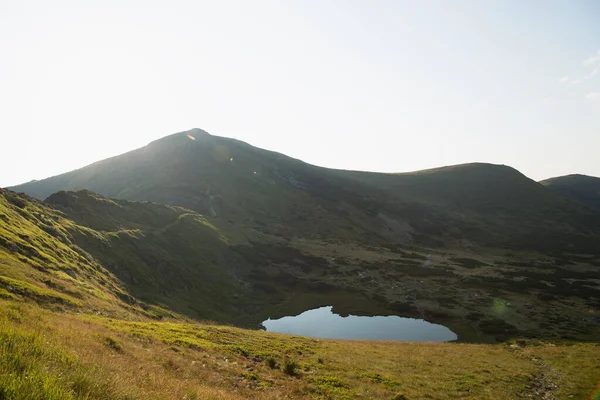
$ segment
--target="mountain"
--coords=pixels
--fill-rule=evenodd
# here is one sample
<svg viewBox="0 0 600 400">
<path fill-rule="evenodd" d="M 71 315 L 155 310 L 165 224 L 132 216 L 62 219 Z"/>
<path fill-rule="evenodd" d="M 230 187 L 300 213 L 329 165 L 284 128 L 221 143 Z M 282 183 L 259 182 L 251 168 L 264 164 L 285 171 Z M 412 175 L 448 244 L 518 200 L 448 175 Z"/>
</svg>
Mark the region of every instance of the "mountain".
<svg viewBox="0 0 600 400">
<path fill-rule="evenodd" d="M 562 254 L 559 258 L 533 253 L 480 248 L 438 249 L 409 245 L 381 246 L 357 242 L 301 240 L 278 241 L 257 231 L 249 244 L 238 244 L 201 214 L 181 207 L 108 198 L 85 190 L 56 192 L 44 202 L 0 188 L 0 398 L 13 400 L 38 399 L 188 399 L 367 398 L 371 399 L 446 398 L 484 399 L 537 398 L 585 398 L 592 390 L 599 372 L 596 343 L 573 342 L 573 338 L 597 341 L 600 334 L 594 310 L 600 306 L 596 273 L 600 260 L 588 254 Z M 380 342 L 325 340 L 251 330 L 199 321 L 208 318 L 224 322 L 256 322 L 282 311 L 291 315 L 322 303 L 333 304 L 339 313 L 412 315 L 448 324 L 463 341 L 513 340 L 498 344 Z M 526 339 L 522 336 L 540 336 L 543 340 Z"/>
<path fill-rule="evenodd" d="M 600 216 L 590 208 L 533 181 L 508 166 L 475 163 L 401 174 L 388 174 L 326 169 L 196 129 L 158 139 L 146 147 L 58 176 L 11 188 L 39 198 L 35 207 L 46 207 L 64 218 L 73 244 L 86 252 L 115 278 L 125 299 L 194 318 L 255 327 L 264 319 L 297 314 L 312 308 L 331 304 L 339 315 L 397 315 L 422 318 L 449 326 L 464 341 L 502 341 L 516 335 L 592 339 L 600 335 L 599 327 L 589 320 L 588 311 L 600 307 L 600 287 L 597 279 L 600 262 Z"/>
<path fill-rule="evenodd" d="M 599 229 L 598 216 L 576 202 L 570 201 L 508 167 L 488 164 L 469 164 L 403 174 L 388 174 L 333 170 L 310 165 L 280 154 L 256 148 L 240 141 L 211 135 L 197 128 L 165 137 L 137 150 L 98 162 L 75 171 L 11 188 L 42 200 L 60 190 L 89 190 L 107 197 L 139 201 L 149 201 L 188 208 L 204 215 L 222 230 L 237 234 L 242 241 L 255 236 L 254 232 L 288 240 L 298 237 L 320 240 L 333 238 L 375 244 L 390 242 L 453 246 L 469 243 L 487 246 L 554 251 L 595 251 Z"/>
<path fill-rule="evenodd" d="M 600 211 L 600 178 L 577 174 L 576 174 L 552 178 L 539 182 L 549 188 L 564 196 L 578 201 L 597 211 Z"/>
</svg>

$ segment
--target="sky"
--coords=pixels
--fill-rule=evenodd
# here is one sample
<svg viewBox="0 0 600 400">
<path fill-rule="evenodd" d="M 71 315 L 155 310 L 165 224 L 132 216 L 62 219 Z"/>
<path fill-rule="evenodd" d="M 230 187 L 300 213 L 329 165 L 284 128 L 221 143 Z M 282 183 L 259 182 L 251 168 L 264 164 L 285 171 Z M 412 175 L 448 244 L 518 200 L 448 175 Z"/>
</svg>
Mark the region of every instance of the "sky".
<svg viewBox="0 0 600 400">
<path fill-rule="evenodd" d="M 510 165 L 535 180 L 573 173 L 600 176 L 600 4 L 597 0 L 461 0 L 447 1 L 413 0 L 165 1 L 0 1 L 0 187 L 4 187 L 63 173 L 145 145 L 168 134 L 199 128 L 326 167 L 387 172 L 402 172 L 475 161 Z"/>
</svg>

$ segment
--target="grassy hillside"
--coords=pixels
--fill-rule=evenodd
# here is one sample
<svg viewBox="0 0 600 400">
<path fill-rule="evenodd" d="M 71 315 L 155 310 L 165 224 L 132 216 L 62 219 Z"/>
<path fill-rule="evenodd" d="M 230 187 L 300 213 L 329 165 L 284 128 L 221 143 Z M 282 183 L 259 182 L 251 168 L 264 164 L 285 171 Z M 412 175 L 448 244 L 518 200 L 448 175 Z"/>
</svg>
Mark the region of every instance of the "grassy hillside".
<svg viewBox="0 0 600 400">
<path fill-rule="evenodd" d="M 232 265 L 242 265 L 230 249 L 227 239 L 201 215 L 186 209 L 156 204 L 107 199 L 87 191 L 74 192 L 59 192 L 49 197 L 46 202 L 66 214 L 79 226 L 85 226 L 89 231 L 82 233 L 74 232 L 76 242 L 93 255 L 126 285 L 129 292 L 133 297 L 196 317 L 231 321 L 231 315 L 241 314 L 235 305 L 235 298 L 245 291 L 238 278 L 244 276 L 244 271 Z"/>
<path fill-rule="evenodd" d="M 401 174 L 377 174 L 362 172 L 342 173 L 346 176 L 374 188 L 384 190 L 392 196 L 384 205 L 387 214 L 400 215 L 414 227 L 416 233 L 427 238 L 435 238 L 438 245 L 472 242 L 488 246 L 548 252 L 558 252 L 565 249 L 565 243 L 573 244 L 583 251 L 594 251 L 600 225 L 600 218 L 576 203 L 555 194 L 509 166 L 475 163 L 452 166 Z"/>
<path fill-rule="evenodd" d="M 600 222 L 598 213 L 531 180 L 506 165 L 468 164 L 402 174 L 388 174 L 332 170 L 314 166 L 234 140 L 215 136 L 197 129 L 165 137 L 137 150 L 49 179 L 17 187 L 41 198 L 60 189 L 87 189 L 128 201 L 103 199 L 88 192 L 53 195 L 47 200 L 76 224 L 96 233 L 86 235 L 74 234 L 75 241 L 113 273 L 135 298 L 197 318 L 207 318 L 253 327 L 268 317 L 297 314 L 314 307 L 331 305 L 340 313 L 416 316 L 449 326 L 462 340 L 493 341 L 518 336 L 594 340 L 600 337 L 600 327 L 587 313 L 600 307 Z M 147 201 L 169 204 L 164 206 L 142 202 Z"/>
<path fill-rule="evenodd" d="M 86 314 L 61 313 L 44 310 L 22 302 L 0 300 L 0 397 L 7 399 L 41 399 L 56 400 L 88 398 L 99 399 L 398 399 L 490 399 L 539 398 L 549 399 L 588 398 L 593 392 L 600 370 L 597 362 L 600 350 L 596 344 L 558 344 L 526 341 L 497 345 L 341 341 L 312 339 L 215 325 L 173 321 L 153 322 L 145 320 L 131 321 Z"/>
<path fill-rule="evenodd" d="M 242 279 L 245 275 L 243 259 L 230 249 L 227 239 L 201 216 L 189 210 L 170 206 L 107 199 L 86 191 L 55 194 L 45 203 L 5 190 L 0 190 L 0 294 L 9 298 L 28 298 L 62 307 L 80 307 L 92 304 L 99 312 L 111 314 L 123 308 L 139 314 L 160 318 L 171 315 L 173 311 L 193 317 L 254 325 L 255 317 L 249 317 L 238 306 L 248 289 Z"/>
<path fill-rule="evenodd" d="M 585 175 L 573 174 L 575 175 L 570 175 L 552 178 L 539 182 L 549 188 L 566 197 L 573 199 L 582 203 L 600 213 L 600 178 Z"/>
<path fill-rule="evenodd" d="M 6 255 L 6 279 L 21 279 L 44 290 L 58 290 L 60 296 L 69 296 L 80 275 L 105 270 L 116 298 L 132 310 L 141 309 L 145 315 L 161 318 L 175 313 L 197 319 L 207 319 L 255 328 L 266 318 L 297 314 L 314 307 L 332 305 L 340 315 L 397 315 L 422 318 L 448 326 L 458 334 L 461 341 L 491 342 L 518 336 L 594 340 L 600 337 L 600 325 L 590 318 L 588 311 L 600 308 L 600 282 L 597 278 L 598 256 L 575 254 L 551 257 L 531 252 L 508 252 L 491 248 L 440 249 L 398 244 L 374 245 L 338 239 L 276 238 L 254 229 L 251 240 L 242 241 L 241 236 L 217 229 L 204 216 L 183 208 L 152 203 L 109 199 L 87 191 L 56 193 L 43 203 L 4 189 L 2 217 L 7 223 L 0 227 L 1 249 Z M 98 285 L 107 285 L 101 272 Z M 48 273 L 61 280 L 48 279 Z M 76 297 L 67 301 L 79 302 Z"/>
<path fill-rule="evenodd" d="M 165 137 L 137 150 L 55 177 L 18 186 L 12 189 L 43 199 L 57 191 L 87 189 L 108 197 L 161 203 L 183 207 L 199 212 L 235 240 L 255 239 L 255 231 L 277 238 L 337 239 L 368 244 L 405 243 L 433 246 L 461 246 L 467 243 L 524 250 L 598 252 L 597 242 L 600 238 L 600 217 L 578 203 L 570 201 L 508 167 L 486 164 L 470 164 L 406 174 L 386 174 L 331 170 L 310 165 L 280 154 L 259 149 L 239 141 L 210 135 L 199 128 Z"/>
<path fill-rule="evenodd" d="M 516 253 L 463 254 L 405 245 L 385 247 L 355 243 L 300 238 L 276 241 L 257 230 L 253 241 L 233 240 L 198 213 L 180 207 L 109 199 L 87 191 L 56 193 L 46 203 L 6 190 L 0 190 L 0 359 L 0 399 L 243 399 L 247 398 L 386 399 L 439 399 L 584 398 L 591 395 L 599 375 L 598 321 L 591 312 L 600 306 L 592 272 L 597 259 L 575 254 L 568 259 Z M 323 304 L 334 304 L 338 312 L 417 314 L 447 324 L 461 335 L 487 340 L 500 337 L 514 340 L 499 344 L 407 343 L 321 340 L 269 333 L 195 321 L 188 318 L 246 322 Z M 525 333 L 543 334 L 544 340 L 521 339 Z M 578 337 L 596 341 L 589 343 L 572 342 Z"/>
<path fill-rule="evenodd" d="M 120 300 L 128 295 L 121 282 L 88 253 L 75 244 L 72 232 L 91 234 L 85 227 L 78 226 L 66 218 L 59 212 L 27 197 L 0 188 L 0 297 L 15 300 L 30 300 L 42 305 L 58 309 L 82 308 L 86 310 L 103 310 L 108 313 L 122 312 L 131 308 Z"/>
</svg>

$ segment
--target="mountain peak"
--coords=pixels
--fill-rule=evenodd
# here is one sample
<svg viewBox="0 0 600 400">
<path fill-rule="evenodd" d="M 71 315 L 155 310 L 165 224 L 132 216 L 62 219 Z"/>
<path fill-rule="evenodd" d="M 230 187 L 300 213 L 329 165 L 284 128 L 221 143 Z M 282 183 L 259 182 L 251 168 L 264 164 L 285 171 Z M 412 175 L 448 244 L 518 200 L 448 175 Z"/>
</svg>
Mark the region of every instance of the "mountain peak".
<svg viewBox="0 0 600 400">
<path fill-rule="evenodd" d="M 192 128 L 192 129 L 175 133 L 155 140 L 151 142 L 147 145 L 152 147 L 156 145 L 171 143 L 195 141 L 201 139 L 205 139 L 213 136 L 201 128 Z"/>
<path fill-rule="evenodd" d="M 589 182 L 600 182 L 600 178 L 592 176 L 581 174 L 571 174 L 567 175 L 549 178 L 539 182 L 545 185 L 560 183 L 580 182 L 588 181 Z"/>
</svg>

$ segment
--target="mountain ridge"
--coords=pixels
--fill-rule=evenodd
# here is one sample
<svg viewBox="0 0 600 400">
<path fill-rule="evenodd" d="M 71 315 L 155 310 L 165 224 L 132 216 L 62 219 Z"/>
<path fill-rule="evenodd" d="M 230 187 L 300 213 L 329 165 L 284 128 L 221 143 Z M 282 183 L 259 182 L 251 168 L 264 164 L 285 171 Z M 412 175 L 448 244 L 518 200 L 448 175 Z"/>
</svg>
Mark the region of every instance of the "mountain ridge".
<svg viewBox="0 0 600 400">
<path fill-rule="evenodd" d="M 465 240 L 477 242 L 482 245 L 502 245 L 538 248 L 551 248 L 566 242 L 590 248 L 587 237 L 598 233 L 597 216 L 578 203 L 566 199 L 508 166 L 482 163 L 471 163 L 407 173 L 391 174 L 331 169 L 315 166 L 282 154 L 257 148 L 241 141 L 212 135 L 198 128 L 163 137 L 143 147 L 58 176 L 10 188 L 43 200 L 56 191 L 87 189 L 107 197 L 162 203 L 188 208 L 212 218 L 221 229 L 260 231 L 268 235 L 290 239 L 294 236 L 315 237 L 336 237 L 355 240 L 380 242 L 400 239 L 455 244 Z"/>
<path fill-rule="evenodd" d="M 566 197 L 577 201 L 598 212 L 600 212 L 600 178 L 581 174 L 571 174 L 569 175 L 561 176 L 547 179 L 540 182 L 541 184 Z"/>
<path fill-rule="evenodd" d="M 469 162 L 458 164 L 447 165 L 419 170 L 400 172 L 378 172 L 362 170 L 330 168 L 308 163 L 300 159 L 294 158 L 276 151 L 261 149 L 241 140 L 237 139 L 219 136 L 211 134 L 204 130 L 199 128 L 192 128 L 191 130 L 174 133 L 151 141 L 147 145 L 96 161 L 76 169 L 41 179 L 33 179 L 27 182 L 15 185 L 8 186 L 5 188 L 16 191 L 30 184 L 38 184 L 42 182 L 50 180 L 88 168 L 109 163 L 115 159 L 144 149 L 148 149 L 178 140 L 189 135 L 195 138 L 189 140 L 196 141 L 196 135 L 201 139 L 216 138 L 236 143 L 248 148 L 257 149 L 276 158 L 282 157 L 310 166 L 325 170 L 339 172 L 353 172 L 369 174 L 386 175 L 407 175 L 424 174 L 464 168 L 491 167 L 505 168 L 522 173 L 514 168 L 504 164 L 497 164 L 485 162 Z M 33 197 L 43 200 L 52 193 L 45 195 L 37 195 Z"/>
</svg>

